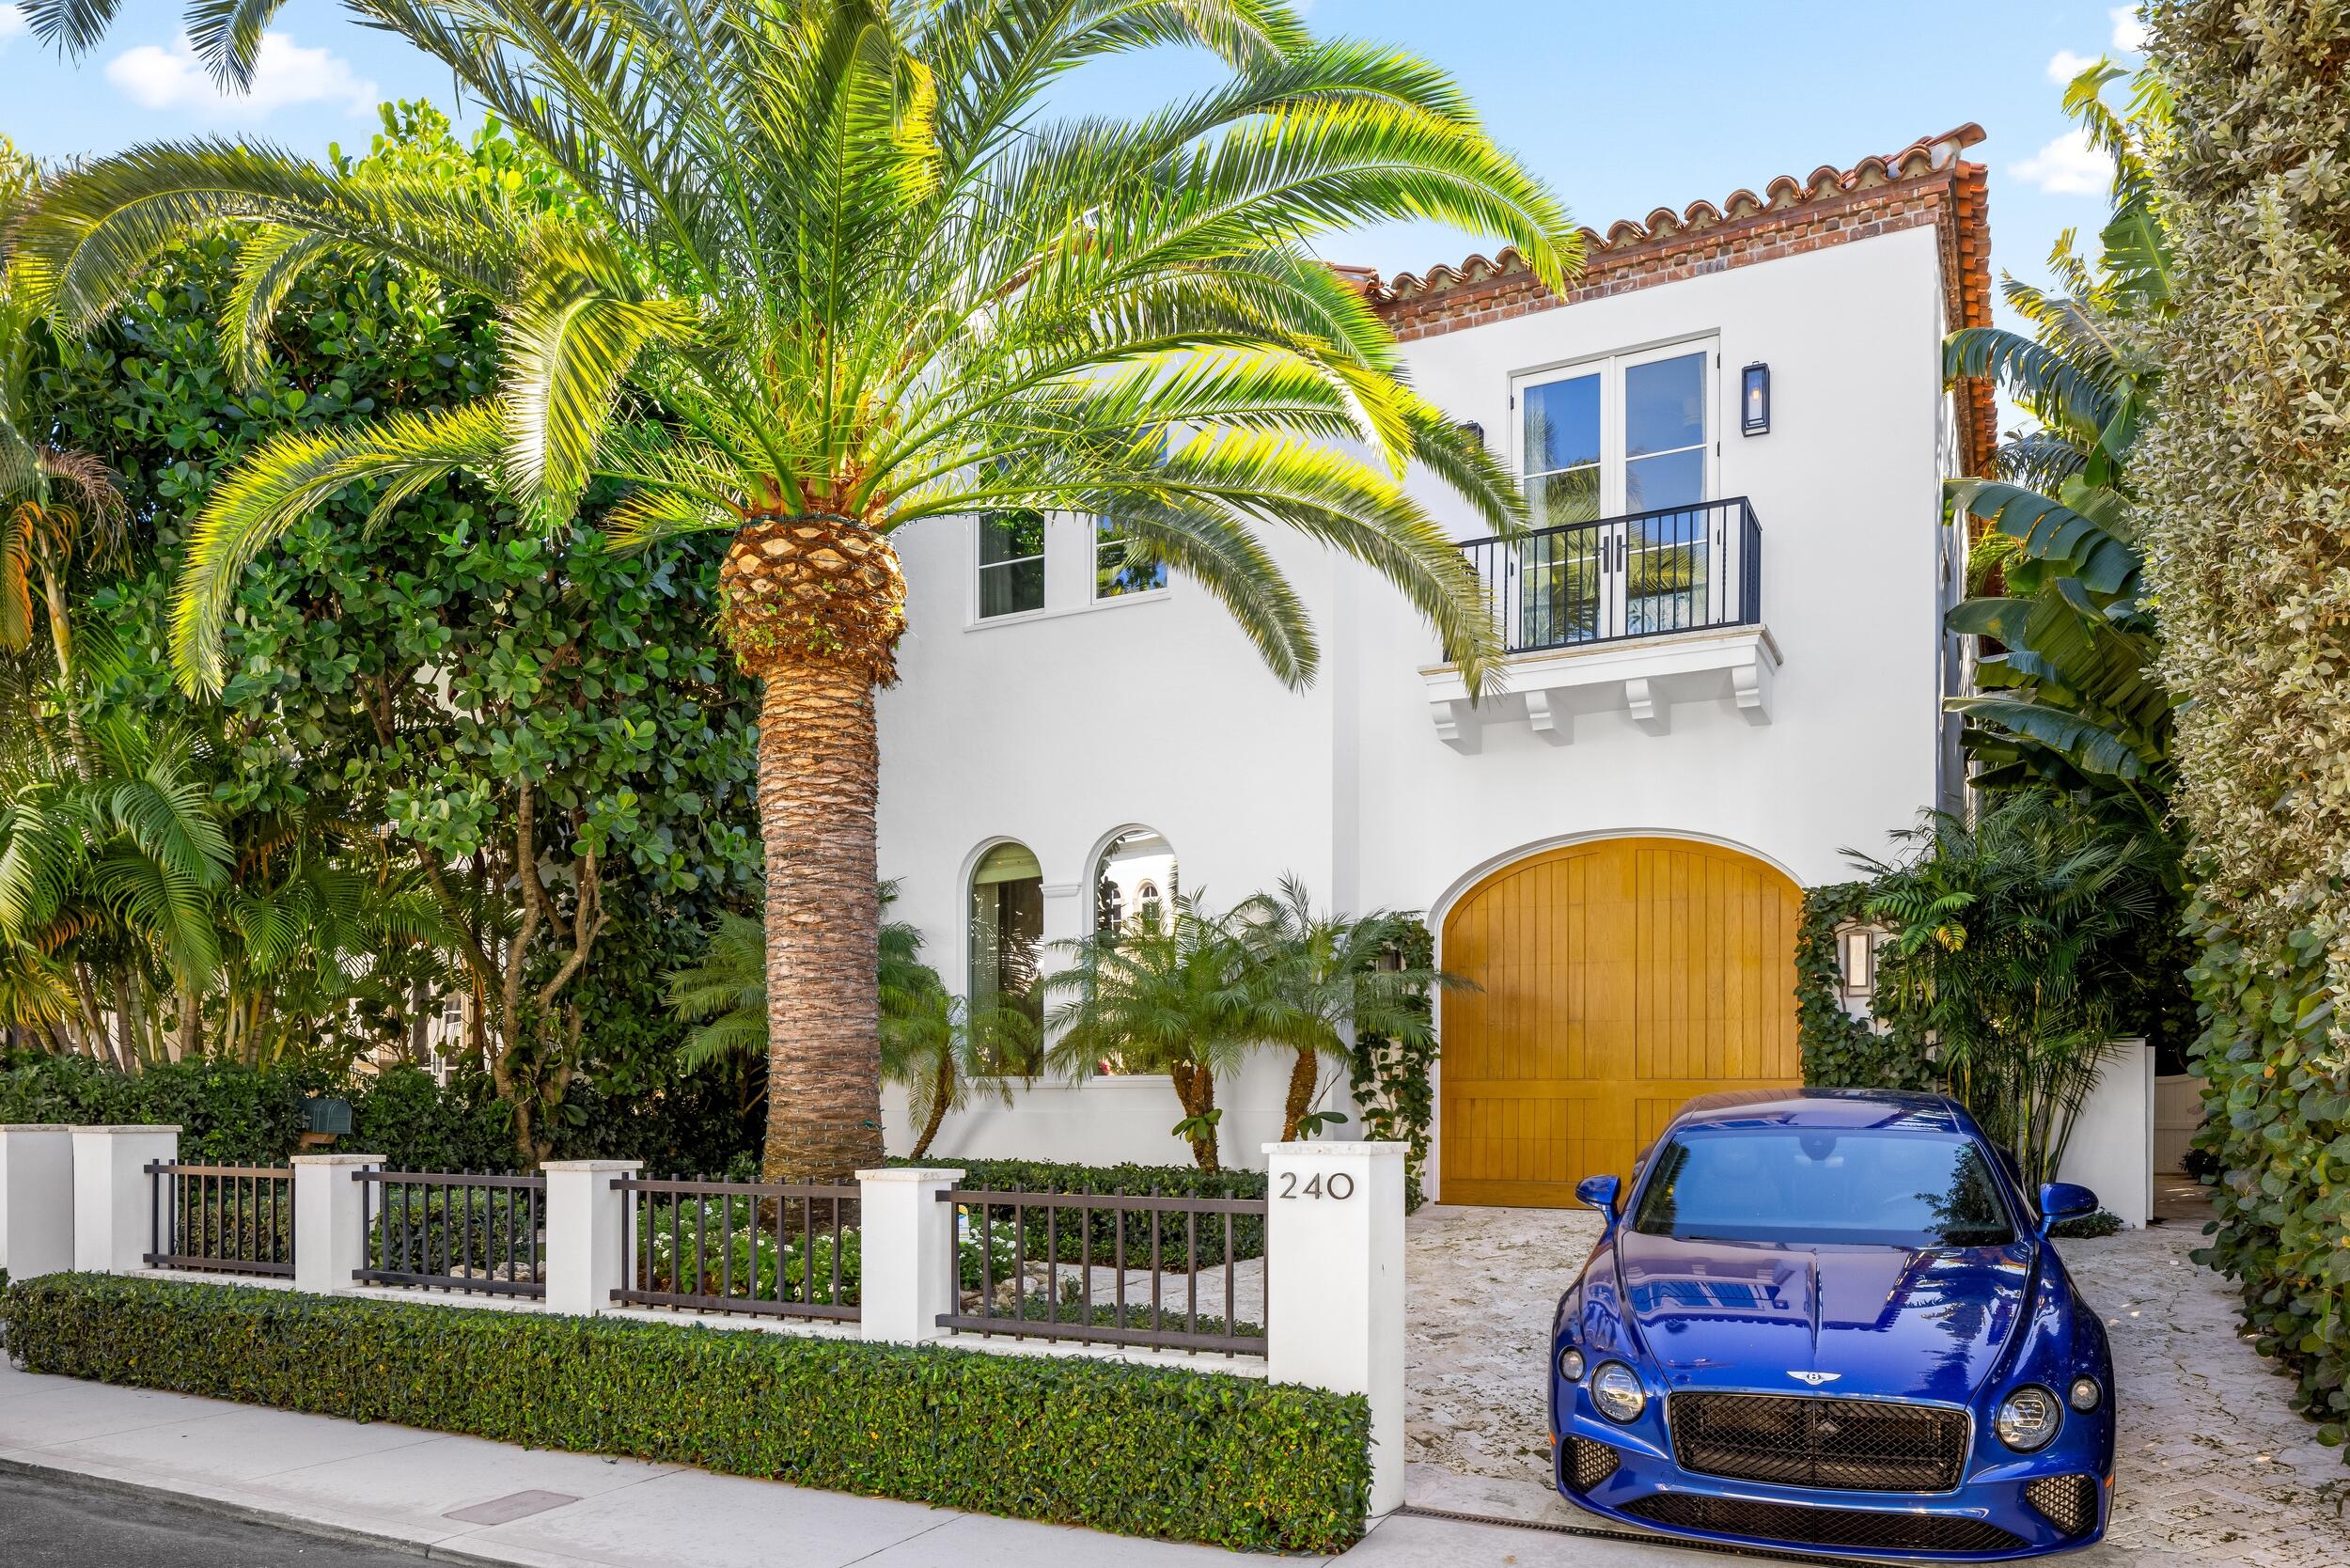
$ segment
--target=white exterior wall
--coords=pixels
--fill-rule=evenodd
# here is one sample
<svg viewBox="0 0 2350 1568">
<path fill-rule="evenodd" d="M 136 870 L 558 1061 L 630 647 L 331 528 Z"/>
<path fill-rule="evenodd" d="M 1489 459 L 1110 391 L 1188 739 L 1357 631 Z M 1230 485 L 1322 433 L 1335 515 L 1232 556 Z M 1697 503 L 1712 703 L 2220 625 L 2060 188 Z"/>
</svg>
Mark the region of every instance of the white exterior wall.
<svg viewBox="0 0 2350 1568">
<path fill-rule="evenodd" d="M 923 525 L 899 539 L 911 593 L 900 685 L 882 696 L 881 870 L 902 889 L 895 913 L 924 930 L 931 960 L 963 990 L 968 873 L 980 852 L 1002 838 L 1026 843 L 1042 864 L 1047 940 L 1077 935 L 1090 917 L 1092 860 L 1121 829 L 1147 824 L 1170 839 L 1184 889 L 1221 908 L 1295 871 L 1331 907 L 1442 910 L 1484 873 L 1534 849 L 1582 837 L 1684 834 L 1743 847 L 1808 885 L 1848 877 L 1845 846 L 1876 851 L 1944 791 L 1946 643 L 1940 629 L 1951 531 L 1938 524 L 1953 441 L 1938 365 L 1946 300 L 1935 230 L 1921 227 L 1406 343 L 1415 384 L 1455 419 L 1475 420 L 1514 466 L 1512 374 L 1697 337 L 1716 339 L 1715 495 L 1751 497 L 1762 532 L 1762 618 L 1782 656 L 1766 724 L 1712 698 L 1674 706 L 1668 733 L 1650 733 L 1622 710 L 1583 714 L 1564 746 L 1534 735 L 1519 698 L 1489 698 L 1480 751 L 1465 756 L 1439 741 L 1421 668 L 1440 658 L 1433 635 L 1399 596 L 1366 571 L 1294 539 L 1269 541 L 1313 612 L 1324 665 L 1309 691 L 1282 689 L 1214 601 L 1180 575 L 1164 593 L 1090 604 L 1090 520 L 1056 519 L 1048 531 L 1046 609 L 1016 620 L 976 623 L 976 529 L 964 519 Z M 1040 1089 L 1012 1112 L 983 1104 L 950 1119 L 931 1153 L 1183 1161 L 1174 1096 L 1162 1080 Z M 1251 1163 L 1277 1128 L 1286 1061 L 1266 1055 L 1219 1090 L 1226 1160 Z M 1753 360 L 1772 368 L 1772 431 L 1744 438 L 1735 416 L 1738 369 Z M 1461 538 L 1488 531 L 1424 475 L 1414 484 Z M 886 1117 L 893 1153 L 912 1145 L 900 1096 Z"/>
</svg>

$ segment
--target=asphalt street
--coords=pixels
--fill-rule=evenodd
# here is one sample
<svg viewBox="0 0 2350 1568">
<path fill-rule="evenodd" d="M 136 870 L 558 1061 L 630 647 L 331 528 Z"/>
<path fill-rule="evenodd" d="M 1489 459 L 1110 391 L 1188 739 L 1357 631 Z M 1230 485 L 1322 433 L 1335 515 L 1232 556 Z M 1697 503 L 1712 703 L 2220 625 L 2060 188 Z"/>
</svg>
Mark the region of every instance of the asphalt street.
<svg viewBox="0 0 2350 1568">
<path fill-rule="evenodd" d="M 418 1568 L 421 1558 L 221 1517 L 194 1508 L 0 1471 L 0 1568 Z"/>
</svg>

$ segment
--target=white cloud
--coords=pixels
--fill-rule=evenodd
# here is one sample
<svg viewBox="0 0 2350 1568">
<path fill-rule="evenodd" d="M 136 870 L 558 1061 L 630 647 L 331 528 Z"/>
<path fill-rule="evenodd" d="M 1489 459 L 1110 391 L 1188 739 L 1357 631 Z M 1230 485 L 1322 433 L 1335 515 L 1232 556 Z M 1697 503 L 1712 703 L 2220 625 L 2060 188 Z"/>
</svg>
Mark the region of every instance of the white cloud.
<svg viewBox="0 0 2350 1568">
<path fill-rule="evenodd" d="M 2031 158 L 2009 165 L 2009 174 L 2052 195 L 2099 195 L 2109 189 L 2114 172 L 2109 156 L 2090 145 L 2086 131 L 2074 130 L 2047 143 Z"/>
<path fill-rule="evenodd" d="M 347 60 L 326 49 L 299 47 L 287 33 L 265 32 L 251 85 L 247 92 L 223 91 L 213 81 L 183 34 L 169 50 L 150 44 L 135 47 L 106 62 L 105 77 L 133 102 L 147 109 L 186 111 L 208 122 L 262 118 L 281 107 L 316 102 L 339 103 L 354 114 L 372 110 L 380 96 L 375 82 L 356 76 Z"/>
<path fill-rule="evenodd" d="M 2130 53 L 2141 53 L 2147 43 L 2147 33 L 2138 7 L 2133 5 L 2113 8 L 2107 12 L 2112 25 L 2111 43 L 2116 50 Z"/>
<path fill-rule="evenodd" d="M 2048 61 L 2046 73 L 2050 81 L 2060 86 L 2067 86 L 2082 71 L 2097 62 L 2095 58 L 2077 55 L 2069 50 L 2060 50 Z"/>
<path fill-rule="evenodd" d="M 0 49 L 5 49 L 10 40 L 26 30 L 26 23 L 22 11 L 11 0 L 0 0 Z"/>
</svg>

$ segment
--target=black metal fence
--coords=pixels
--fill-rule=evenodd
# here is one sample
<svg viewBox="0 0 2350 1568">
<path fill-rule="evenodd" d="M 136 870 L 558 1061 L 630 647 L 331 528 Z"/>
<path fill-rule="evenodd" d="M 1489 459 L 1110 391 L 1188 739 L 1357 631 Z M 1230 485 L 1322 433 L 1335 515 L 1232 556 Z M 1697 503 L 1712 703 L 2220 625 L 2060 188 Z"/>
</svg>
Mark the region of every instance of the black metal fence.
<svg viewBox="0 0 2350 1568">
<path fill-rule="evenodd" d="M 992 1191 L 957 1188 L 937 1195 L 955 1208 L 951 1240 L 959 1287 L 957 1309 L 938 1316 L 938 1325 L 966 1332 L 1263 1356 L 1266 1271 L 1262 1256 L 1266 1200 Z"/>
<path fill-rule="evenodd" d="M 1760 621 L 1761 529 L 1749 500 L 1734 497 L 1689 507 L 1653 510 L 1465 542 L 1460 546 L 1489 593 L 1510 651 L 1528 651 L 1753 623 Z"/>
<path fill-rule="evenodd" d="M 358 1282 L 542 1298 L 544 1294 L 543 1177 L 366 1169 L 352 1173 L 362 1187 L 366 1262 L 352 1273 Z"/>
<path fill-rule="evenodd" d="M 623 1175 L 611 1180 L 612 1190 L 629 1194 L 623 1218 L 630 1283 L 611 1292 L 616 1303 L 701 1310 L 853 1321 L 860 1316 L 859 1186 L 740 1183 Z"/>
<path fill-rule="evenodd" d="M 291 1168 L 151 1162 L 143 1168 L 150 1183 L 150 1247 L 142 1259 L 148 1266 L 287 1278 L 294 1274 L 294 1208 Z"/>
</svg>

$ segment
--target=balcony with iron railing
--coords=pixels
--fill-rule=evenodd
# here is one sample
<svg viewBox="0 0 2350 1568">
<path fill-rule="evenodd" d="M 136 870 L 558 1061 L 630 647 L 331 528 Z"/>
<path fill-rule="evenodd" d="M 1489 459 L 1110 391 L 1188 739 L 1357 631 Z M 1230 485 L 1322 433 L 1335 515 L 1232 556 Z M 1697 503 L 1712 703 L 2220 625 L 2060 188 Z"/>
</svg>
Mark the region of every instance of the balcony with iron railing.
<svg viewBox="0 0 2350 1568">
<path fill-rule="evenodd" d="M 1460 547 L 1485 588 L 1508 655 L 1500 684 L 1507 689 L 1474 704 L 1455 666 L 1443 665 L 1423 671 L 1439 736 L 1457 750 L 1476 751 L 1489 721 L 1524 716 L 1538 737 L 1556 745 L 1572 740 L 1576 714 L 1620 709 L 1650 733 L 1668 732 L 1674 702 L 1725 697 L 1752 723 L 1769 722 L 1770 682 L 1779 656 L 1761 616 L 1762 541 L 1760 525 L 1748 497 L 1740 496 L 1465 541 Z"/>
</svg>

